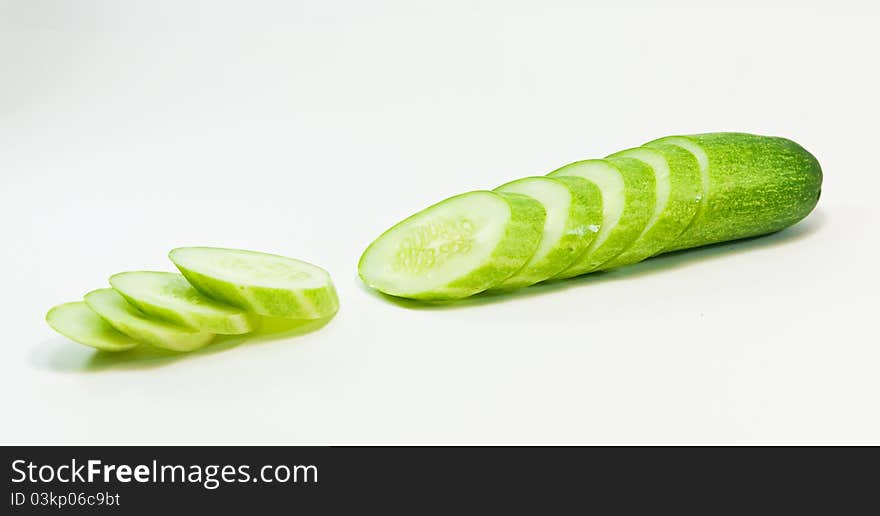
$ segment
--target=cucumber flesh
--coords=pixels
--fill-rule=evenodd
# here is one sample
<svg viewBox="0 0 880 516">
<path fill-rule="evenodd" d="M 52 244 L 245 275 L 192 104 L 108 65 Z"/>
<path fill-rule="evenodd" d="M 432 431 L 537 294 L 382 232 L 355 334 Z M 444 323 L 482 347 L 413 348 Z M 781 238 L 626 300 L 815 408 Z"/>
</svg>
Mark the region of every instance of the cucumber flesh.
<svg viewBox="0 0 880 516">
<path fill-rule="evenodd" d="M 129 350 L 140 344 L 136 341 L 116 330 L 94 312 L 83 302 L 71 302 L 54 307 L 47 313 L 46 321 L 55 331 L 76 342 L 99 350 L 114 352 Z"/>
<path fill-rule="evenodd" d="M 486 290 L 499 284 L 522 268 L 527 263 L 538 248 L 544 226 L 545 210 L 537 200 L 519 194 L 476 191 L 455 196 L 440 202 L 402 221 L 385 232 L 366 249 L 359 262 L 359 275 L 368 286 L 390 295 L 415 299 L 440 301 L 463 298 Z"/>
<path fill-rule="evenodd" d="M 244 334 L 254 330 L 257 322 L 256 317 L 241 309 L 217 302 L 201 294 L 191 286 L 181 274 L 164 272 L 137 271 L 120 273 L 110 277 L 110 285 L 131 304 L 147 315 L 196 330 L 219 334 Z"/>
<path fill-rule="evenodd" d="M 172 250 L 168 256 L 190 284 L 205 296 L 263 316 L 297 319 L 320 319 L 334 315 L 338 310 L 338 298 L 330 276 L 324 269 L 303 261 L 271 254 L 242 250 L 206 247 L 185 247 Z"/>
<path fill-rule="evenodd" d="M 603 221 L 598 233 L 586 251 L 568 268 L 555 277 L 560 278 L 569 278 L 597 270 L 600 266 L 619 255 L 639 237 L 654 211 L 655 193 L 655 184 L 654 173 L 650 167 L 639 161 L 629 158 L 620 158 L 612 161 L 598 159 L 575 162 L 550 173 L 550 177 L 569 176 L 577 176 L 593 182 L 602 193 L 603 211 Z"/>
<path fill-rule="evenodd" d="M 767 234 L 787 227 L 807 216 L 817 204 L 821 189 L 822 177 L 821 167 L 815 157 L 798 144 L 788 139 L 742 133 L 707 133 L 659 139 L 654 142 L 669 142 L 690 150 L 705 165 L 706 175 L 704 202 L 700 212 L 693 222 L 665 252 Z"/>
<path fill-rule="evenodd" d="M 155 319 L 149 317 L 132 306 L 115 290 L 109 288 L 92 291 L 83 298 L 88 307 L 115 329 L 133 339 L 160 348 L 176 351 L 191 351 L 209 344 L 215 335 L 207 332 L 201 332 Z"/>
<path fill-rule="evenodd" d="M 697 212 L 702 194 L 701 174 L 698 162 L 690 152 L 682 148 L 667 144 L 656 144 L 654 148 L 642 147 L 625 150 L 612 155 L 607 159 L 628 158 L 636 159 L 651 167 L 654 172 L 656 187 L 656 201 L 652 215 L 641 234 L 631 246 L 617 257 L 601 266 L 600 269 L 608 269 L 639 262 L 656 254 L 672 244 L 690 224 Z"/>
<path fill-rule="evenodd" d="M 545 280 L 554 276 L 571 265 L 573 261 L 585 251 L 597 233 L 602 221 L 601 194 L 595 184 L 581 178 L 561 176 L 557 178 L 545 177 L 532 177 L 516 180 L 496 188 L 495 191 L 527 195 L 541 203 L 546 213 L 542 236 L 539 246 L 527 264 L 515 274 L 492 288 L 505 289 L 525 287 Z"/>
</svg>

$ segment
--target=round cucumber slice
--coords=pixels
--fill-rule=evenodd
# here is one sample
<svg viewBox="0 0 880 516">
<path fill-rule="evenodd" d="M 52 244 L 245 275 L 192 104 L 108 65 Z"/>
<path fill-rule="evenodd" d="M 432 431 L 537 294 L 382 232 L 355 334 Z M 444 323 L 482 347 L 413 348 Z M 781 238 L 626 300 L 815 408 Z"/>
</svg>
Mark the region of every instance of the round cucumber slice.
<svg viewBox="0 0 880 516">
<path fill-rule="evenodd" d="M 600 269 L 607 269 L 639 262 L 660 252 L 671 244 L 688 226 L 696 214 L 702 194 L 701 175 L 698 162 L 689 151 L 673 145 L 658 143 L 651 148 L 643 147 L 625 150 L 611 155 L 606 159 L 630 158 L 638 160 L 651 167 L 654 173 L 656 185 L 656 201 L 652 215 L 641 234 L 631 246 L 617 257 L 601 266 Z"/>
<path fill-rule="evenodd" d="M 322 268 L 303 261 L 276 255 L 251 251 L 208 247 L 185 247 L 172 250 L 168 256 L 190 284 L 205 296 L 263 316 L 297 319 L 320 319 L 334 315 L 338 310 L 338 298 L 329 273 Z"/>
<path fill-rule="evenodd" d="M 150 344 L 156 347 L 176 351 L 191 351 L 205 346 L 213 339 L 214 335 L 210 333 L 197 331 L 162 321 L 150 318 L 132 306 L 115 290 L 108 288 L 93 291 L 87 294 L 84 298 L 86 304 L 112 327 L 134 340 Z"/>
<path fill-rule="evenodd" d="M 526 195 L 541 203 L 546 213 L 542 236 L 539 246 L 527 264 L 512 276 L 493 288 L 506 289 L 525 287 L 545 280 L 554 276 L 571 265 L 575 259 L 583 253 L 590 244 L 598 231 L 602 220 L 602 203 L 601 192 L 592 182 L 573 176 L 553 177 L 531 177 L 513 181 L 496 188 L 496 192 L 516 193 Z"/>
<path fill-rule="evenodd" d="M 455 196 L 440 202 L 404 220 L 385 232 L 366 249 L 359 262 L 359 275 L 368 286 L 390 295 L 415 299 L 440 301 L 463 298 L 483 291 L 499 284 L 522 268 L 537 250 L 544 227 L 545 210 L 538 201 L 520 194 L 475 191 Z"/>
<path fill-rule="evenodd" d="M 603 221 L 598 233 L 586 251 L 568 268 L 555 277 L 560 278 L 569 278 L 597 270 L 600 266 L 619 255 L 639 237 L 654 211 L 655 195 L 655 181 L 652 169 L 640 161 L 629 158 L 620 158 L 612 161 L 599 159 L 580 161 L 565 166 L 549 174 L 551 177 L 576 176 L 593 182 L 602 193 Z"/>
<path fill-rule="evenodd" d="M 120 273 L 113 276 L 109 280 L 112 287 L 124 297 L 128 302 L 147 315 L 196 330 L 219 334 L 244 334 L 254 330 L 257 322 L 255 316 L 238 308 L 219 303 L 201 294 L 191 286 L 181 274 L 164 272 L 137 271 Z"/>
<path fill-rule="evenodd" d="M 54 307 L 47 313 L 46 320 L 50 327 L 62 335 L 76 342 L 99 350 L 114 352 L 129 350 L 140 344 L 136 341 L 116 330 L 94 312 L 83 302 L 71 302 Z"/>
</svg>

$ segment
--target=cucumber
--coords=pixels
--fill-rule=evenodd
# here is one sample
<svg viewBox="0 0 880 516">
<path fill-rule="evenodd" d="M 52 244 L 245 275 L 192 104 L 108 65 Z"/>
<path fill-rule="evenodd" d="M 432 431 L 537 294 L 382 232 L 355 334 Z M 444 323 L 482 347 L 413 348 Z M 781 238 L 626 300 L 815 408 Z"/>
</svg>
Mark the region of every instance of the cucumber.
<svg viewBox="0 0 880 516">
<path fill-rule="evenodd" d="M 670 143 L 691 151 L 704 167 L 705 174 L 703 207 L 689 227 L 664 252 L 672 251 L 771 233 L 791 225 L 807 216 L 817 204 L 821 189 L 822 177 L 821 167 L 815 157 L 798 144 L 788 139 L 741 133 L 708 133 L 695 135 L 663 138 L 647 144 Z"/>
<path fill-rule="evenodd" d="M 115 329 L 133 339 L 160 348 L 176 351 L 190 351 L 203 347 L 212 341 L 214 335 L 207 332 L 201 332 L 148 317 L 127 302 L 119 293 L 112 289 L 108 288 L 92 291 L 83 298 L 88 307 Z"/>
<path fill-rule="evenodd" d="M 602 202 L 601 193 L 594 183 L 578 177 L 531 177 L 513 181 L 496 188 L 495 192 L 517 193 L 529 196 L 542 204 L 546 213 L 542 236 L 539 246 L 527 264 L 515 274 L 492 288 L 505 289 L 519 288 L 534 284 L 554 276 L 571 265 L 573 261 L 585 251 L 597 233 L 602 221 Z"/>
<path fill-rule="evenodd" d="M 55 331 L 76 342 L 100 350 L 114 352 L 129 350 L 139 345 L 138 342 L 119 332 L 102 319 L 83 302 L 71 302 L 54 307 L 46 314 L 46 321 Z"/>
<path fill-rule="evenodd" d="M 444 200 L 402 221 L 385 232 L 369 245 L 361 257 L 358 268 L 360 277 L 369 286 L 390 295 L 425 300 L 439 301 L 463 298 L 486 290 L 499 284 L 522 268 L 537 250 L 544 227 L 545 210 L 537 200 L 519 194 L 473 191 Z"/>
<path fill-rule="evenodd" d="M 536 177 L 509 182 L 495 190 L 500 195 L 525 195 L 542 206 L 545 217 L 517 217 L 515 210 L 489 192 L 473 192 L 449 199 L 402 221 L 373 242 L 360 259 L 359 274 L 368 285 L 389 294 L 418 299 L 456 299 L 489 289 L 511 289 L 553 278 L 565 278 L 634 263 L 665 252 L 765 234 L 787 227 L 805 217 L 815 207 L 821 191 L 822 171 L 814 156 L 789 139 L 738 133 L 709 133 L 667 137 L 599 159 L 574 162 L 548 174 L 549 179 L 586 181 L 594 185 L 601 198 L 587 203 L 574 203 L 557 184 Z M 586 234 L 580 243 L 569 239 L 560 218 L 569 210 L 567 221 L 577 219 L 569 211 L 578 204 L 593 206 L 595 220 L 601 220 L 598 232 Z M 511 224 L 524 235 L 522 227 L 540 228 L 541 239 L 529 258 L 531 240 L 508 238 Z M 585 248 L 567 267 L 560 264 L 571 259 L 578 244 Z M 517 263 L 524 267 L 514 270 Z"/>
<path fill-rule="evenodd" d="M 696 215 L 702 195 L 702 179 L 698 160 L 688 151 L 676 146 L 665 144 L 657 144 L 652 148 L 642 147 L 625 150 L 611 155 L 607 159 L 626 158 L 636 159 L 651 167 L 654 173 L 656 188 L 656 201 L 652 215 L 642 232 L 634 243 L 620 255 L 599 268 L 608 269 L 639 262 L 656 254 L 670 245 L 685 230 Z"/>
<path fill-rule="evenodd" d="M 243 310 L 217 302 L 204 296 L 194 289 L 180 273 L 138 271 L 118 273 L 110 278 L 110 285 L 131 304 L 144 313 L 150 316 L 193 329 L 218 334 L 244 334 L 254 330 L 257 322 L 256 317 Z"/>
<path fill-rule="evenodd" d="M 338 298 L 329 274 L 324 269 L 303 261 L 271 254 L 242 250 L 206 247 L 185 247 L 172 250 L 168 256 L 190 284 L 205 296 L 263 316 L 297 319 L 320 319 L 334 315 L 338 310 Z"/>
<path fill-rule="evenodd" d="M 560 278 L 568 278 L 591 272 L 623 252 L 639 237 L 652 215 L 655 201 L 655 182 L 654 173 L 650 167 L 637 160 L 629 158 L 618 158 L 611 160 L 594 159 L 572 163 L 550 173 L 550 177 L 577 176 L 591 181 L 601 190 L 603 206 L 603 221 L 598 233 L 586 251 L 569 267 L 555 277 Z"/>
</svg>

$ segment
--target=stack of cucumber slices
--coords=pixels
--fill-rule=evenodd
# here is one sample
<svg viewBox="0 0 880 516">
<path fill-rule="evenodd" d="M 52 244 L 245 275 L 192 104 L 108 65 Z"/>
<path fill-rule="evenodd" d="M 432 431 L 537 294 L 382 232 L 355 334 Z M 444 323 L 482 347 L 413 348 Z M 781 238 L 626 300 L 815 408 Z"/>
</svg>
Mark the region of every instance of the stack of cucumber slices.
<svg viewBox="0 0 880 516">
<path fill-rule="evenodd" d="M 366 249 L 359 263 L 359 275 L 368 286 L 393 296 L 432 301 L 455 300 L 493 289 L 515 289 L 548 280 L 569 278 L 596 271 L 629 265 L 666 252 L 765 234 L 782 229 L 806 217 L 818 202 L 823 172 L 813 155 L 789 139 L 741 133 L 709 133 L 696 135 L 667 137 L 599 159 L 574 162 L 541 177 L 530 177 L 510 182 L 489 191 L 474 191 L 449 198 L 407 218 L 385 232 Z"/>
<path fill-rule="evenodd" d="M 324 269 L 305 262 L 286 257 L 250 251 L 205 247 L 186 247 L 172 250 L 168 256 L 181 273 L 139 271 L 118 273 L 110 278 L 111 288 L 98 289 L 85 295 L 83 301 L 67 303 L 51 308 L 46 317 L 48 324 L 58 332 L 76 342 L 104 351 L 124 351 L 143 344 L 178 352 L 194 351 L 210 343 L 216 335 L 241 335 L 256 331 L 265 317 L 307 320 L 331 318 L 338 309 L 337 295 L 329 275 Z"/>
</svg>

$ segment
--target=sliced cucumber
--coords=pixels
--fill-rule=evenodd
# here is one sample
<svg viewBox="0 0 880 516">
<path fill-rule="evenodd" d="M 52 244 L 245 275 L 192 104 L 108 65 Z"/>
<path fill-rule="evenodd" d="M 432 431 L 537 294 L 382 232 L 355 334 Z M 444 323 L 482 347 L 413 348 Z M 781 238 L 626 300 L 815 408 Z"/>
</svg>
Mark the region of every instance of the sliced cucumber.
<svg viewBox="0 0 880 516">
<path fill-rule="evenodd" d="M 78 343 L 100 350 L 113 352 L 129 350 L 140 344 L 136 341 L 116 330 L 100 317 L 83 302 L 71 302 L 54 307 L 47 313 L 46 320 L 49 325 L 59 333 Z"/>
<path fill-rule="evenodd" d="M 696 212 L 691 221 L 680 236 L 682 236 L 689 232 L 690 228 L 697 224 L 702 217 L 707 208 L 709 201 L 710 180 L 709 173 L 709 159 L 706 153 L 697 143 L 682 136 L 669 136 L 646 143 L 644 147 L 659 149 L 663 149 L 672 146 L 682 149 L 690 153 L 698 163 L 700 177 L 701 189 Z M 669 245 L 659 252 L 666 252 L 672 249 L 673 246 L 677 245 L 678 237 Z"/>
<path fill-rule="evenodd" d="M 191 351 L 205 346 L 213 339 L 214 335 L 207 332 L 201 332 L 155 319 L 150 318 L 132 306 L 115 290 L 108 288 L 93 291 L 87 294 L 84 298 L 86 304 L 111 326 L 120 332 L 137 341 L 150 344 L 156 347 L 177 351 Z"/>
<path fill-rule="evenodd" d="M 338 298 L 329 274 L 323 269 L 309 263 L 277 255 L 241 250 L 205 247 L 185 247 L 172 250 L 168 256 L 192 286 L 206 296 L 242 309 L 266 316 L 296 319 L 319 319 L 333 315 L 338 311 Z"/>
<path fill-rule="evenodd" d="M 671 244 L 688 226 L 697 212 L 702 193 L 701 174 L 698 162 L 689 151 L 673 145 L 658 143 L 651 148 L 643 147 L 625 150 L 611 155 L 606 159 L 629 158 L 636 159 L 648 165 L 653 169 L 656 184 L 656 201 L 652 215 L 641 234 L 631 246 L 617 257 L 601 266 L 601 270 L 639 262 L 660 252 Z"/>
<path fill-rule="evenodd" d="M 669 143 L 685 148 L 695 154 L 704 171 L 704 202 L 693 222 L 664 252 L 694 247 L 770 233 L 795 223 L 810 213 L 817 203 L 821 189 L 822 171 L 815 157 L 798 144 L 788 139 L 741 133 L 708 133 L 694 135 L 663 138 L 647 144 Z"/>
<path fill-rule="evenodd" d="M 368 286 L 390 295 L 425 300 L 446 300 L 462 298 L 481 292 L 499 284 L 522 268 L 537 250 L 544 227 L 545 211 L 539 202 L 525 195 L 482 191 L 475 191 L 449 198 L 406 219 L 385 232 L 366 249 L 359 262 L 359 275 Z"/>
<path fill-rule="evenodd" d="M 120 273 L 110 277 L 110 285 L 131 304 L 147 315 L 196 330 L 219 334 L 244 334 L 254 330 L 257 322 L 255 316 L 238 308 L 219 303 L 201 294 L 193 288 L 180 273 L 138 271 Z"/>
<path fill-rule="evenodd" d="M 506 289 L 525 287 L 552 277 L 568 267 L 586 250 L 598 231 L 602 220 L 602 203 L 601 192 L 592 182 L 573 176 L 561 177 L 532 177 L 516 180 L 496 188 L 497 192 L 525 194 L 541 203 L 546 213 L 542 236 L 539 246 L 527 264 L 512 276 L 493 288 Z"/>
<path fill-rule="evenodd" d="M 575 176 L 592 181 L 602 192 L 603 221 L 598 233 L 586 251 L 568 268 L 555 277 L 559 278 L 568 278 L 591 272 L 623 252 L 639 237 L 654 211 L 655 193 L 655 184 L 654 173 L 650 167 L 639 161 L 629 158 L 620 158 L 612 160 L 597 159 L 575 162 L 550 173 L 550 177 Z"/>
</svg>

